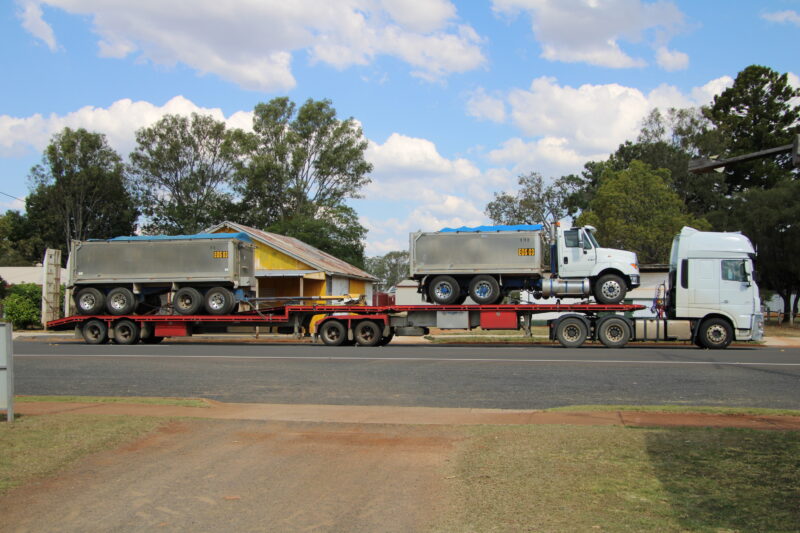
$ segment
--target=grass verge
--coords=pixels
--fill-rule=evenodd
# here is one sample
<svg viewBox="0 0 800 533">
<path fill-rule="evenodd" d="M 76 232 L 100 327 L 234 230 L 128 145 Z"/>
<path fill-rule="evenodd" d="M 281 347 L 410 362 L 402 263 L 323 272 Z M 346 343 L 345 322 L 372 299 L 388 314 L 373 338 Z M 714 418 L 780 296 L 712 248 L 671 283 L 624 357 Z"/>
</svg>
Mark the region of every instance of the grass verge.
<svg viewBox="0 0 800 533">
<path fill-rule="evenodd" d="M 86 455 L 114 447 L 147 433 L 168 422 L 164 419 L 142 417 L 63 414 L 19 417 L 13 424 L 0 423 L 0 493 L 23 483 L 53 474 Z"/>
<path fill-rule="evenodd" d="M 800 416 L 800 410 L 757 408 L 740 408 L 736 407 L 692 406 L 673 405 L 653 406 L 618 405 L 576 405 L 572 406 L 559 407 L 547 409 L 547 411 L 564 412 L 596 412 L 619 411 L 656 412 L 681 413 L 697 413 L 731 415 L 769 415 Z"/>
<path fill-rule="evenodd" d="M 447 481 L 454 500 L 433 531 L 648 531 L 669 532 L 796 531 L 800 520 L 800 432 L 681 428 L 653 429 L 594 426 L 484 426 L 469 429 Z"/>
<path fill-rule="evenodd" d="M 136 404 L 159 405 L 167 405 L 189 407 L 209 407 L 208 403 L 201 399 L 181 398 L 137 397 L 105 397 L 83 396 L 15 396 L 15 402 L 25 403 L 28 402 L 54 402 L 77 403 L 113 403 Z"/>
</svg>

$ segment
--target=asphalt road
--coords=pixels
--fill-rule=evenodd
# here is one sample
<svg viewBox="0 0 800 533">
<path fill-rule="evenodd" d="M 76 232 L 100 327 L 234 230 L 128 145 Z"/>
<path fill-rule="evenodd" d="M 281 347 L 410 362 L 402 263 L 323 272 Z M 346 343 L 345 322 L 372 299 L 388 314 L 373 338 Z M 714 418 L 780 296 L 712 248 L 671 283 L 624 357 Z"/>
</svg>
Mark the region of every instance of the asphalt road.
<svg viewBox="0 0 800 533">
<path fill-rule="evenodd" d="M 146 396 L 199 397 L 229 402 L 539 409 L 559 406 L 598 404 L 658 405 L 666 404 L 800 409 L 800 348 L 730 348 L 721 352 L 684 347 L 630 347 L 614 350 L 589 345 L 576 350 L 546 346 L 389 345 L 381 348 L 335 347 L 301 344 L 277 344 L 269 345 L 184 343 L 128 346 L 15 341 L 15 393 L 26 395 Z"/>
</svg>

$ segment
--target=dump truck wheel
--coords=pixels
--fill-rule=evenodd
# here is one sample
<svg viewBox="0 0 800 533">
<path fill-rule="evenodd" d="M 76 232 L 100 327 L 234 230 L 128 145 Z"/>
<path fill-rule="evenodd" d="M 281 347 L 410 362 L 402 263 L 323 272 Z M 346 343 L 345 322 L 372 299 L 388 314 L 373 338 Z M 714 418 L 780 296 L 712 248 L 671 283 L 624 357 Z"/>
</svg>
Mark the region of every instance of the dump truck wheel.
<svg viewBox="0 0 800 533">
<path fill-rule="evenodd" d="M 702 346 L 709 349 L 724 349 L 733 341 L 733 332 L 731 326 L 726 320 L 719 318 L 711 318 L 704 321 L 701 325 L 698 334 L 698 339 Z"/>
<path fill-rule="evenodd" d="M 490 305 L 496 303 L 502 296 L 499 284 L 495 277 L 488 275 L 481 275 L 473 277 L 469 285 L 469 297 L 479 305 Z"/>
<path fill-rule="evenodd" d="M 358 345 L 369 347 L 377 345 L 380 341 L 382 337 L 382 328 L 375 322 L 370 320 L 366 320 L 361 322 L 355 327 L 354 334 L 355 339 Z"/>
<path fill-rule="evenodd" d="M 209 290 L 205 296 L 205 308 L 208 313 L 214 315 L 222 315 L 229 314 L 234 304 L 234 296 L 232 292 L 226 288 L 222 287 L 216 287 Z"/>
<path fill-rule="evenodd" d="M 610 317 L 600 321 L 597 327 L 597 339 L 605 346 L 611 348 L 620 348 L 625 346 L 629 341 L 631 333 L 630 325 L 624 319 L 617 317 Z"/>
<path fill-rule="evenodd" d="M 346 330 L 343 324 L 337 320 L 329 320 L 323 324 L 320 330 L 320 337 L 325 345 L 332 346 L 339 346 L 346 340 Z"/>
<path fill-rule="evenodd" d="M 612 274 L 606 274 L 597 279 L 594 289 L 595 296 L 598 303 L 605 304 L 617 304 L 623 300 L 627 291 L 627 287 L 624 281 L 618 275 Z"/>
<path fill-rule="evenodd" d="M 459 284 L 453 277 L 446 275 L 441 275 L 433 279 L 429 286 L 429 298 L 435 303 L 441 305 L 452 305 L 458 300 L 461 295 L 461 290 Z"/>
<path fill-rule="evenodd" d="M 91 287 L 82 289 L 76 294 L 75 299 L 76 306 L 80 314 L 89 315 L 102 314 L 105 307 L 105 295 L 97 289 Z"/>
<path fill-rule="evenodd" d="M 108 334 L 108 328 L 105 322 L 98 320 L 90 320 L 84 324 L 81 331 L 84 341 L 88 344 L 102 344 L 107 343 L 109 339 Z"/>
<path fill-rule="evenodd" d="M 588 328 L 583 320 L 573 317 L 568 317 L 558 322 L 556 329 L 556 337 L 561 345 L 568 348 L 579 347 L 586 341 L 588 334 Z"/>
<path fill-rule="evenodd" d="M 132 291 L 124 287 L 117 287 L 110 290 L 106 298 L 106 305 L 108 312 L 112 315 L 127 315 L 132 313 L 136 306 L 136 300 Z"/>
<path fill-rule="evenodd" d="M 116 344 L 127 345 L 138 343 L 140 332 L 140 328 L 133 320 L 123 319 L 115 323 L 113 327 L 113 339 Z"/>
<path fill-rule="evenodd" d="M 187 315 L 193 315 L 199 312 L 203 305 L 203 298 L 199 291 L 192 287 L 182 287 L 176 291 L 173 300 L 173 308 L 178 314 Z"/>
</svg>

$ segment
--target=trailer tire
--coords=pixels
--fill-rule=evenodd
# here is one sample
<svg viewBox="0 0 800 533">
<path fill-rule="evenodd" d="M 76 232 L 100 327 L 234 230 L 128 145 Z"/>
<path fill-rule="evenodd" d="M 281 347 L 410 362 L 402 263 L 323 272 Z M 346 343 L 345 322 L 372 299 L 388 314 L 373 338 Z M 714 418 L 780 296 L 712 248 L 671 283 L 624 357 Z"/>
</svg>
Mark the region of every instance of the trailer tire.
<svg viewBox="0 0 800 533">
<path fill-rule="evenodd" d="M 432 302 L 441 305 L 450 305 L 455 303 L 460 297 L 462 292 L 458 283 L 452 276 L 445 275 L 441 275 L 434 278 L 430 284 L 428 290 L 429 296 Z"/>
<path fill-rule="evenodd" d="M 709 318 L 701 323 L 697 337 L 702 346 L 709 349 L 724 349 L 733 341 L 733 331 L 729 323 L 725 320 L 721 318 Z"/>
<path fill-rule="evenodd" d="M 357 324 L 354 330 L 354 335 L 356 342 L 359 346 L 371 347 L 377 345 L 380 341 L 382 337 L 382 328 L 375 322 L 371 320 L 364 320 Z"/>
<path fill-rule="evenodd" d="M 330 346 L 340 346 L 346 339 L 347 334 L 345 326 L 339 320 L 329 320 L 321 326 L 319 336 L 324 344 Z"/>
<path fill-rule="evenodd" d="M 575 317 L 568 317 L 559 321 L 556 326 L 556 337 L 560 344 L 567 348 L 573 348 L 580 347 L 586 340 L 588 336 L 588 328 L 585 322 L 579 318 Z"/>
<path fill-rule="evenodd" d="M 123 319 L 116 322 L 113 326 L 113 339 L 116 344 L 125 345 L 129 345 L 137 343 L 139 340 L 140 332 L 140 328 L 133 320 Z"/>
<path fill-rule="evenodd" d="M 81 329 L 82 336 L 86 344 L 94 345 L 107 343 L 109 339 L 108 334 L 108 328 L 105 322 L 94 319 L 86 322 Z"/>
<path fill-rule="evenodd" d="M 173 299 L 173 308 L 178 314 L 185 315 L 193 315 L 198 314 L 203 305 L 203 298 L 200 292 L 196 289 L 192 287 L 181 287 L 175 293 Z"/>
<path fill-rule="evenodd" d="M 106 307 L 109 313 L 109 314 L 117 316 L 124 315 L 128 315 L 132 313 L 136 307 L 137 302 L 133 293 L 130 289 L 123 287 L 116 287 L 110 290 L 106 298 Z"/>
<path fill-rule="evenodd" d="M 611 348 L 622 348 L 628 343 L 631 333 L 631 329 L 629 323 L 624 319 L 620 317 L 615 317 L 611 316 L 600 320 L 597 325 L 596 335 L 598 340 L 605 346 Z"/>
<path fill-rule="evenodd" d="M 623 300 L 627 291 L 627 287 L 623 279 L 619 276 L 615 274 L 607 274 L 598 278 L 595 283 L 594 293 L 598 303 L 610 305 L 611 304 L 617 304 Z"/>
<path fill-rule="evenodd" d="M 75 301 L 76 307 L 79 313 L 85 315 L 92 315 L 101 314 L 105 308 L 105 295 L 99 290 L 93 287 L 90 287 L 79 290 L 75 297 Z"/>
<path fill-rule="evenodd" d="M 225 315 L 230 313 L 235 302 L 233 293 L 229 289 L 222 287 L 214 287 L 207 292 L 205 296 L 205 308 L 208 313 L 212 315 Z"/>
<path fill-rule="evenodd" d="M 491 305 L 496 303 L 502 296 L 499 283 L 495 277 L 488 275 L 479 275 L 472 278 L 469 284 L 469 296 L 476 304 L 483 305 Z"/>
</svg>

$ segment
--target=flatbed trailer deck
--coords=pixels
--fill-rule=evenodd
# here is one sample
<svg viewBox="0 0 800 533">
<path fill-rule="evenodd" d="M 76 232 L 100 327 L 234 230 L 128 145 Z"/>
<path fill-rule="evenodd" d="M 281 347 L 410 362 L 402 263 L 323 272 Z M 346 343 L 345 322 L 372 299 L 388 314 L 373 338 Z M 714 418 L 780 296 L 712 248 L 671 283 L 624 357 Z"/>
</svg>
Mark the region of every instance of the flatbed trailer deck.
<svg viewBox="0 0 800 533">
<path fill-rule="evenodd" d="M 550 320 L 550 337 L 569 347 L 580 346 L 588 337 L 606 341 L 600 326 L 611 320 L 617 327 L 609 330 L 628 341 L 633 324 L 621 314 L 643 309 L 642 305 L 581 303 L 573 304 L 434 305 L 401 305 L 379 306 L 347 305 L 289 305 L 227 315 L 75 315 L 48 322 L 47 330 L 75 330 L 88 344 L 100 344 L 111 340 L 118 344 L 157 343 L 167 337 L 189 336 L 195 333 L 239 326 L 278 327 L 280 332 L 308 335 L 315 318 L 315 334 L 324 344 L 332 346 L 353 343 L 365 346 L 386 345 L 397 335 L 425 335 L 432 326 L 447 329 L 470 329 L 475 328 L 505 330 L 529 329 L 533 315 L 547 313 L 560 313 L 559 318 Z"/>
</svg>

